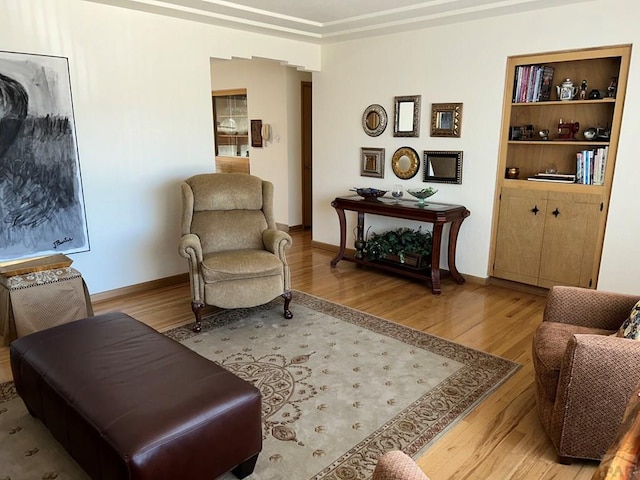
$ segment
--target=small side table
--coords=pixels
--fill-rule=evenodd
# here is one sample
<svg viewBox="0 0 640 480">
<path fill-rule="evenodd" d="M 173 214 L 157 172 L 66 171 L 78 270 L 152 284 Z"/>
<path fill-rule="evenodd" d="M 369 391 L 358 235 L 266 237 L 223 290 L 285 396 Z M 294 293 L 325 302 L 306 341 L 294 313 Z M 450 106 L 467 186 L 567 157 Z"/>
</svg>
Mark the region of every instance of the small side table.
<svg viewBox="0 0 640 480">
<path fill-rule="evenodd" d="M 80 272 L 70 267 L 65 267 L 6 277 L 0 275 L 0 333 L 3 337 L 3 345 L 9 345 L 12 340 L 34 332 L 93 315 L 93 311 L 88 290 Z"/>
</svg>

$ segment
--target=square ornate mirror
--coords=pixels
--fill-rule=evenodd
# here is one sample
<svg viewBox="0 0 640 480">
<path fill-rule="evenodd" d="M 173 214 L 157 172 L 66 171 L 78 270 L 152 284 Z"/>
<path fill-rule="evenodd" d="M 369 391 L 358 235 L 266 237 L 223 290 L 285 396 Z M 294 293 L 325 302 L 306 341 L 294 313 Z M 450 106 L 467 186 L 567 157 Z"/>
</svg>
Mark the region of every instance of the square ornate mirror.
<svg viewBox="0 0 640 480">
<path fill-rule="evenodd" d="M 361 150 L 361 168 L 360 175 L 364 176 L 380 178 L 384 178 L 385 148 L 362 147 Z"/>
<path fill-rule="evenodd" d="M 395 110 L 394 137 L 419 137 L 420 117 L 420 109 L 421 95 L 414 96 L 395 96 Z"/>
<path fill-rule="evenodd" d="M 463 105 L 462 103 L 432 103 L 431 134 L 432 137 L 460 137 L 461 135 L 462 109 Z"/>
</svg>

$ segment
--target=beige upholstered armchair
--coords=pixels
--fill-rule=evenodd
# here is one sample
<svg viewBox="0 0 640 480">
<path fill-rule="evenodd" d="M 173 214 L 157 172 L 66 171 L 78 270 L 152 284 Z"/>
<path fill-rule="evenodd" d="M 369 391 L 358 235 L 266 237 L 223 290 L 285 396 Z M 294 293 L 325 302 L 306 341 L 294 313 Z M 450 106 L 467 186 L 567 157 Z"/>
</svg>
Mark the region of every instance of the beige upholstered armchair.
<svg viewBox="0 0 640 480">
<path fill-rule="evenodd" d="M 542 324 L 538 326 L 533 338 L 533 362 L 535 370 L 535 397 L 541 421 L 556 450 L 561 463 L 570 463 L 573 458 L 600 460 L 613 440 L 634 387 L 640 382 L 640 341 L 614 336 L 630 313 L 639 297 L 572 287 L 553 287 L 549 293 Z"/>
<path fill-rule="evenodd" d="M 290 275 L 285 253 L 292 243 L 291 237 L 286 233 L 276 229 L 273 212 L 273 185 L 255 176 L 238 173 L 215 173 L 195 175 L 182 184 L 183 209 L 179 253 L 188 259 L 193 310 L 196 321 L 193 331 L 201 331 L 201 310 L 205 304 L 227 309 L 257 306 L 268 302 L 281 295 L 284 299 L 284 318 L 293 318 L 289 306 L 291 300 Z"/>
</svg>

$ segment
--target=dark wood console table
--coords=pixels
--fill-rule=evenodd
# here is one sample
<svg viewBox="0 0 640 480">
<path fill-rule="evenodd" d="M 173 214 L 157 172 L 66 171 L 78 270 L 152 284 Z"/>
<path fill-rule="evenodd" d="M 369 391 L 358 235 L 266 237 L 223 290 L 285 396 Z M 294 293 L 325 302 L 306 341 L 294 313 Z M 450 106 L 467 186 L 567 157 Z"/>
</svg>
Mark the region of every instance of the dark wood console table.
<svg viewBox="0 0 640 480">
<path fill-rule="evenodd" d="M 357 196 L 338 197 L 330 204 L 335 208 L 338 215 L 340 226 L 340 245 L 338 254 L 331 260 L 331 266 L 335 267 L 340 260 L 350 261 L 362 265 L 371 266 L 421 279 L 430 280 L 432 292 L 436 294 L 441 294 L 440 277 L 440 256 L 442 240 L 442 232 L 445 224 L 451 223 L 448 245 L 448 261 L 449 271 L 456 282 L 462 284 L 465 280 L 456 268 L 455 261 L 457 238 L 462 222 L 471 214 L 464 206 L 429 202 L 422 206 L 418 206 L 417 202 L 412 200 L 402 200 L 398 203 L 395 199 L 385 198 L 370 200 Z M 364 243 L 364 217 L 366 213 L 430 223 L 433 223 L 432 242 L 432 257 L 431 266 L 428 271 L 413 270 L 387 263 L 366 260 L 363 253 Z M 345 210 L 357 211 L 356 252 L 354 256 L 345 255 L 346 231 L 346 223 Z"/>
</svg>

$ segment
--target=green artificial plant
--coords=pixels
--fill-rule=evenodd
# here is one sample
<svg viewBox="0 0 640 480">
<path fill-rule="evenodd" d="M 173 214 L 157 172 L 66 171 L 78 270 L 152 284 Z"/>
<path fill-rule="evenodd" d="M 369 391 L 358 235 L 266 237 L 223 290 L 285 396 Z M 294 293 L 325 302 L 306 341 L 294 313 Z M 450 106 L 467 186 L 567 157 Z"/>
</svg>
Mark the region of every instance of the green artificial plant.
<svg viewBox="0 0 640 480">
<path fill-rule="evenodd" d="M 403 227 L 397 229 L 388 231 L 380 234 L 372 233 L 366 241 L 364 249 L 365 256 L 369 260 L 380 260 L 385 259 L 387 255 L 397 255 L 400 259 L 401 264 L 405 262 L 405 255 L 409 254 L 420 255 L 427 257 L 431 257 L 432 243 L 432 236 L 430 230 L 422 231 L 420 226 L 417 230 Z"/>
</svg>

